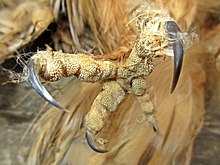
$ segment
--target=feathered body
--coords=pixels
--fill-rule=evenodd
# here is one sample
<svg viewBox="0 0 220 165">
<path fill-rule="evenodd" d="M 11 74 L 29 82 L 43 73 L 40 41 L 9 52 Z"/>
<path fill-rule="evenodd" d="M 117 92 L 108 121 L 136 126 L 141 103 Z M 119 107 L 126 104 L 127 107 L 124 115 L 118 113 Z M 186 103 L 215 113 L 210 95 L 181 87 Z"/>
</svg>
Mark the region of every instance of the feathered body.
<svg viewBox="0 0 220 165">
<path fill-rule="evenodd" d="M 99 54 L 98 58 L 105 58 L 119 61 L 123 59 L 131 45 L 130 41 L 134 39 L 135 37 L 128 27 L 129 22 L 134 12 L 138 12 L 138 8 L 146 2 L 151 3 L 161 8 L 166 9 L 179 25 L 182 31 L 189 31 L 193 29 L 199 34 L 200 38 L 198 42 L 185 52 L 185 57 L 182 71 L 179 82 L 176 89 L 173 94 L 170 94 L 171 75 L 173 66 L 170 58 L 166 58 L 165 62 L 161 62 L 161 59 L 154 59 L 157 64 L 152 74 L 147 78 L 148 82 L 148 91 L 156 111 L 155 115 L 160 133 L 155 133 L 146 120 L 138 102 L 132 94 L 128 95 L 118 108 L 117 112 L 108 116 L 108 120 L 99 135 L 106 137 L 110 142 L 107 147 L 112 148 L 111 152 L 103 154 L 98 154 L 92 151 L 87 145 L 83 136 L 83 121 L 95 98 L 101 88 L 99 84 L 82 83 L 76 80 L 71 86 L 64 90 L 64 94 L 60 102 L 70 110 L 70 113 L 64 113 L 51 109 L 38 121 L 37 127 L 39 132 L 28 159 L 28 164 L 39 164 L 43 165 L 52 164 L 76 164 L 80 165 L 89 164 L 103 165 L 118 164 L 147 164 L 152 165 L 159 164 L 163 165 L 176 164 L 190 164 L 194 140 L 202 127 L 204 115 L 204 100 L 205 92 L 204 84 L 206 80 L 206 71 L 207 61 L 209 57 L 217 57 L 220 47 L 217 41 L 219 41 L 219 28 L 218 24 L 220 15 L 217 11 L 220 7 L 220 2 L 212 0 L 179 0 L 154 1 L 146 0 L 119 0 L 52 0 L 48 5 L 55 20 L 59 22 L 59 15 L 60 9 L 65 12 L 68 16 L 70 30 L 61 29 L 54 38 L 56 48 L 60 48 L 66 51 L 89 51 L 95 54 Z M 56 38 L 60 37 L 62 44 L 58 46 Z"/>
</svg>

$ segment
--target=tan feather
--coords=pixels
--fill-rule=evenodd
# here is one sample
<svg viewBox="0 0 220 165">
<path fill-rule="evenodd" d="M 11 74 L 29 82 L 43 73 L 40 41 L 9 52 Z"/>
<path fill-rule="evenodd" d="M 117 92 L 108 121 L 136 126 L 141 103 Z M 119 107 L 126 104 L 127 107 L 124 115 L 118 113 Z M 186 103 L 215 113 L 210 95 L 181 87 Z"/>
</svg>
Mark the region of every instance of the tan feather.
<svg viewBox="0 0 220 165">
<path fill-rule="evenodd" d="M 43 116 L 36 127 L 39 132 L 28 160 L 28 164 L 36 165 L 59 164 L 121 164 L 159 164 L 167 165 L 172 164 L 190 164 L 193 143 L 203 124 L 204 108 L 204 98 L 205 94 L 204 87 L 206 76 L 204 67 L 206 64 L 207 57 L 213 54 L 217 55 L 219 51 L 218 43 L 219 39 L 213 39 L 213 35 L 218 37 L 219 28 L 217 26 L 211 33 L 207 34 L 208 32 L 215 24 L 206 24 L 210 10 L 218 11 L 213 3 L 219 5 L 219 3 L 212 1 L 181 1 L 168 0 L 162 4 L 158 1 L 158 5 L 167 7 L 183 29 L 189 29 L 196 25 L 200 33 L 201 41 L 186 52 L 183 70 L 176 90 L 172 95 L 169 93 L 171 84 L 172 66 L 171 60 L 167 59 L 164 63 L 154 60 L 159 63 L 152 75 L 148 78 L 149 86 L 149 90 L 156 109 L 156 118 L 158 123 L 159 133 L 154 132 L 147 122 L 135 98 L 132 94 L 128 95 L 126 99 L 118 108 L 117 112 L 111 114 L 105 126 L 97 136 L 101 137 L 105 137 L 110 141 L 106 148 L 112 148 L 111 152 L 104 154 L 99 154 L 95 153 L 88 147 L 83 138 L 83 120 L 100 88 L 98 84 L 75 83 L 65 91 L 65 95 L 61 102 L 70 110 L 70 114 L 65 114 L 58 111 L 50 110 Z M 126 38 L 134 37 L 133 35 L 129 36 L 125 27 L 130 18 L 133 10 L 143 2 L 141 1 L 107 0 L 87 1 L 89 0 L 74 1 L 66 0 L 66 10 L 69 17 L 70 29 L 74 45 L 80 50 L 82 49 L 80 37 L 86 30 L 86 25 L 89 26 L 97 46 L 101 53 L 108 53 L 109 56 L 118 57 L 129 48 Z M 54 14 L 56 18 L 61 1 L 54 1 Z M 207 47 L 211 41 L 214 47 Z M 219 17 L 218 13 L 214 11 L 214 15 Z M 213 4 L 207 7 L 208 2 Z M 114 53 L 111 52 L 116 49 Z"/>
</svg>

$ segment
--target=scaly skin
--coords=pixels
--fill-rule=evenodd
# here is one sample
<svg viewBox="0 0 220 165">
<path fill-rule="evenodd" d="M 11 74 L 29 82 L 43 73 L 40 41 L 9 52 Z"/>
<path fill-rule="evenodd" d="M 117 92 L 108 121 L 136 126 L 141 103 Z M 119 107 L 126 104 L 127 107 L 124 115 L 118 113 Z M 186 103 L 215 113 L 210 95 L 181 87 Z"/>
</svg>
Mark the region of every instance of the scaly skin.
<svg viewBox="0 0 220 165">
<path fill-rule="evenodd" d="M 167 16 L 167 13 L 161 10 L 156 10 L 150 14 L 150 12 L 137 17 L 136 22 L 136 28 L 137 38 L 131 51 L 128 57 L 123 63 L 107 60 L 97 60 L 90 55 L 80 54 L 70 54 L 59 51 L 57 52 L 48 50 L 46 51 L 38 51 L 31 59 L 38 67 L 39 75 L 44 79 L 48 81 L 56 81 L 63 77 L 74 76 L 85 82 L 92 82 L 90 83 L 98 82 L 102 84 L 102 90 L 95 99 L 91 108 L 85 118 L 85 123 L 86 137 L 89 144 L 92 149 L 98 152 L 107 152 L 107 150 L 98 149 L 91 141 L 92 135 L 96 134 L 103 128 L 105 119 L 108 113 L 116 110 L 118 106 L 123 100 L 127 93 L 133 92 L 137 97 L 141 107 L 156 132 L 157 129 L 156 122 L 153 116 L 154 109 L 147 93 L 146 94 L 147 83 L 145 79 L 154 69 L 153 60 L 154 56 L 164 56 L 172 54 L 172 49 L 177 47 L 172 43 L 178 43 L 181 47 L 180 42 L 174 42 L 179 32 L 175 23 L 171 18 Z M 182 56 L 183 52 L 179 52 L 178 56 Z M 168 31 L 174 27 L 175 31 Z M 173 25 L 169 23 L 173 21 Z M 165 28 L 169 25 L 169 29 Z"/>
</svg>

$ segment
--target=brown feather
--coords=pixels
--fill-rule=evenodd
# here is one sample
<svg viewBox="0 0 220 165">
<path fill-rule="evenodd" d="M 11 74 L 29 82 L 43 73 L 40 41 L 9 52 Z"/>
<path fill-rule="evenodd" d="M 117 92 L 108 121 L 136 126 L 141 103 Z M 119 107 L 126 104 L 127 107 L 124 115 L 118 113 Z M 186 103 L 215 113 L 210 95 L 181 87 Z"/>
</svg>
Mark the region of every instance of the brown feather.
<svg viewBox="0 0 220 165">
<path fill-rule="evenodd" d="M 64 97 L 60 102 L 70 110 L 70 114 L 65 114 L 58 111 L 50 110 L 39 120 L 36 128 L 39 132 L 28 160 L 28 164 L 39 164 L 43 165 L 52 164 L 106 164 L 140 164 L 161 164 L 165 165 L 174 164 L 190 164 L 193 143 L 201 128 L 203 123 L 204 109 L 204 95 L 205 97 L 204 85 L 206 78 L 205 69 L 207 57 L 219 54 L 219 33 L 218 20 L 220 17 L 218 12 L 220 2 L 212 0 L 205 1 L 193 0 L 183 0 L 179 1 L 169 0 L 162 2 L 158 0 L 157 5 L 168 8 L 171 14 L 177 21 L 183 30 L 191 30 L 195 25 L 200 37 L 200 42 L 196 44 L 186 52 L 185 57 L 184 64 L 180 79 L 176 89 L 172 95 L 169 93 L 171 84 L 172 66 L 172 62 L 169 58 L 164 63 L 154 60 L 159 63 L 155 68 L 155 71 L 148 77 L 149 87 L 149 92 L 154 103 L 156 111 L 155 116 L 158 123 L 159 132 L 156 134 L 146 120 L 134 96 L 130 93 L 118 108 L 117 112 L 112 113 L 98 137 L 105 137 L 110 141 L 106 148 L 112 148 L 111 152 L 104 154 L 98 154 L 93 152 L 86 143 L 83 137 L 83 118 L 90 108 L 93 101 L 100 89 L 98 84 L 75 83 L 65 91 Z M 111 0 L 98 0 L 94 1 L 86 0 L 66 0 L 66 11 L 68 15 L 73 43 L 78 50 L 82 50 L 80 36 L 87 31 L 86 27 L 89 26 L 89 32 L 93 35 L 96 46 L 100 54 L 108 54 L 108 58 L 116 60 L 125 52 L 129 50 L 130 46 L 127 41 L 133 39 L 128 30 L 125 26 L 128 22 L 133 12 L 143 1 Z M 59 7 L 64 1 L 51 1 L 54 17 L 58 18 Z M 3 26 L 0 30 L 6 34 L 14 24 L 10 20 L 7 26 Z M 19 25 L 20 30 L 27 27 L 25 26 Z M 212 27 L 214 32 L 208 33 Z M 211 43 L 212 47 L 206 47 Z M 18 19 L 19 14 L 14 17 Z"/>
</svg>

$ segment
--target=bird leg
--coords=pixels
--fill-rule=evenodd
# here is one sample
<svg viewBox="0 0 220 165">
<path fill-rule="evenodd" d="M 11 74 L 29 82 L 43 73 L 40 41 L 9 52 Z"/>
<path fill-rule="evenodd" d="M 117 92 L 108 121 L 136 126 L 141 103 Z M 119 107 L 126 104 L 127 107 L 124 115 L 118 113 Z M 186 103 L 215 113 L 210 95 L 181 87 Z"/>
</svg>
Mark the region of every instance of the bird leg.
<svg viewBox="0 0 220 165">
<path fill-rule="evenodd" d="M 147 118 L 147 120 L 151 126 L 152 126 L 154 131 L 156 132 L 158 129 L 158 127 L 155 119 L 153 115 L 154 113 L 154 106 L 149 97 L 149 94 L 145 94 L 141 96 L 139 96 L 138 95 L 137 100 L 142 110 Z"/>
<path fill-rule="evenodd" d="M 153 128 L 155 132 L 156 131 L 158 130 L 158 129 L 156 121 L 153 115 L 154 111 L 154 107 L 152 102 L 151 101 L 148 93 L 146 93 L 147 83 L 145 79 L 143 78 L 135 78 L 131 80 L 131 91 L 137 96 L 137 100 L 142 110 L 146 116 L 148 121 Z"/>
<path fill-rule="evenodd" d="M 110 81 L 108 82 L 104 82 L 103 85 L 102 90 L 98 95 L 94 101 L 92 106 L 85 118 L 85 126 L 86 132 L 85 136 L 87 141 L 89 145 L 94 151 L 102 153 L 107 152 L 109 151 L 107 150 L 99 149 L 96 145 L 93 138 L 93 135 L 97 134 L 103 127 L 104 123 L 105 118 L 106 119 L 108 111 L 112 112 L 116 110 L 118 105 L 120 104 L 125 97 L 125 92 L 119 84 L 115 81 Z"/>
</svg>

